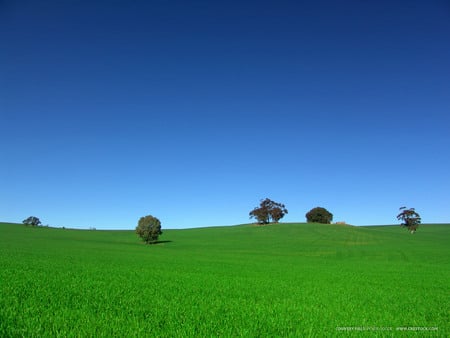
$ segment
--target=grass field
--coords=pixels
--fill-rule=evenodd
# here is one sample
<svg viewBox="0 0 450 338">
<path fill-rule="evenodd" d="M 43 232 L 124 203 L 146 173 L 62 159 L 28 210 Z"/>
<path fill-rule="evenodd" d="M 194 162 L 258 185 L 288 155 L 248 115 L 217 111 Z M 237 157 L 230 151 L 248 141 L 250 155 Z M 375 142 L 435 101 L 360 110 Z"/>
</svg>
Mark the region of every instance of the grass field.
<svg viewBox="0 0 450 338">
<path fill-rule="evenodd" d="M 400 227 L 359 227 L 311 224 L 282 224 L 260 227 L 249 225 L 178 230 L 165 230 L 158 245 L 143 245 L 132 231 L 108 231 L 68 230 L 0 223 L 0 337 L 80 336 L 99 337 L 205 337 L 348 336 L 450 336 L 450 251 L 450 225 L 421 225 L 417 233 L 412 235 Z"/>
</svg>

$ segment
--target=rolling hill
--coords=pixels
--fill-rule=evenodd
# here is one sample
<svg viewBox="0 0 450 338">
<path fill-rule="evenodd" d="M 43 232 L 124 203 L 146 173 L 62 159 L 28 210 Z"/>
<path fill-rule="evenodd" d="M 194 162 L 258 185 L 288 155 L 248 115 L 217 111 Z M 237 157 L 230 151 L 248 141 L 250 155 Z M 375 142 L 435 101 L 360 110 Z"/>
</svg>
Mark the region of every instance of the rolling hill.
<svg viewBox="0 0 450 338">
<path fill-rule="evenodd" d="M 397 226 L 364 227 L 312 224 L 280 224 L 265 226 L 245 225 L 177 230 L 165 230 L 158 245 L 144 245 L 132 231 L 71 230 L 0 223 L 0 336 L 155 336 L 162 337 L 185 336 L 309 336 L 361 334 L 363 330 L 379 335 L 449 336 L 449 326 L 450 238 L 450 225 L 422 225 L 414 236 Z"/>
</svg>

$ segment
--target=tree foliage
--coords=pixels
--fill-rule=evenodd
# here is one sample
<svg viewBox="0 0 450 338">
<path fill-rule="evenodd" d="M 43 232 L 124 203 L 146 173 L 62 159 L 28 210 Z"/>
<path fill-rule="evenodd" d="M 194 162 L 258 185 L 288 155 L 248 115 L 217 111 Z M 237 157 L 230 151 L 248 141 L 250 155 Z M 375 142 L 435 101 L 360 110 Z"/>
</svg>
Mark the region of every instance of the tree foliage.
<svg viewBox="0 0 450 338">
<path fill-rule="evenodd" d="M 329 224 L 332 222 L 333 218 L 333 214 L 331 213 L 326 209 L 322 207 L 316 207 L 312 209 L 305 215 L 308 223 L 316 223 Z"/>
<path fill-rule="evenodd" d="M 28 225 L 34 226 L 38 226 L 42 224 L 38 217 L 32 216 L 31 216 L 24 220 L 23 219 L 23 224 Z"/>
<path fill-rule="evenodd" d="M 401 226 L 406 228 L 413 234 L 415 233 L 421 222 L 421 218 L 419 214 L 416 212 L 414 208 L 410 208 L 408 209 L 405 207 L 398 208 L 401 212 L 397 215 L 397 219 L 401 221 L 402 221 Z"/>
<path fill-rule="evenodd" d="M 278 223 L 280 219 L 282 219 L 288 212 L 284 204 L 278 203 L 267 198 L 260 201 L 260 206 L 253 209 L 249 214 L 250 218 L 255 218 L 259 224 L 267 224 L 271 222 Z"/>
<path fill-rule="evenodd" d="M 150 215 L 139 218 L 138 224 L 136 228 L 136 232 L 142 239 L 145 243 L 150 244 L 154 243 L 158 240 L 158 236 L 162 234 L 161 227 L 161 223 L 159 219 Z"/>
</svg>

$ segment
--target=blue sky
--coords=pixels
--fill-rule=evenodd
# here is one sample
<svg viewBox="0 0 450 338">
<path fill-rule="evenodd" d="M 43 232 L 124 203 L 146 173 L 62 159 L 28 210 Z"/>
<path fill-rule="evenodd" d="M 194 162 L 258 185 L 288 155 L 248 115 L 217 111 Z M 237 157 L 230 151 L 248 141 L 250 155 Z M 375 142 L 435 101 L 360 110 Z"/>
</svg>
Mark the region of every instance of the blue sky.
<svg viewBox="0 0 450 338">
<path fill-rule="evenodd" d="M 400 206 L 415 207 L 426 223 L 450 221 L 450 5 L 445 1 L 135 1 L 0 1 L 0 157 L 0 221 L 20 222 L 31 214 L 40 218 L 45 225 L 105 229 L 134 229 L 140 216 L 151 214 L 162 220 L 163 229 L 248 223 L 248 213 L 265 197 L 284 203 L 289 211 L 283 222 L 305 221 L 305 212 L 319 205 L 334 213 L 334 220 L 360 225 L 397 223 L 395 217 Z"/>
</svg>

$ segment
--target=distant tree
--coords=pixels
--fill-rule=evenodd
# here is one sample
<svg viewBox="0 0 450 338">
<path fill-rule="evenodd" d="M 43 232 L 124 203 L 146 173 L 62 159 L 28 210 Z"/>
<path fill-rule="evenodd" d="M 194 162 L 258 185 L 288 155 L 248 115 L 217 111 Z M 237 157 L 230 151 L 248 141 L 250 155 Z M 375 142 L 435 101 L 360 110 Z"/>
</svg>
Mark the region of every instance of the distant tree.
<svg viewBox="0 0 450 338">
<path fill-rule="evenodd" d="M 420 215 L 416 212 L 414 208 L 410 208 L 408 209 L 405 207 L 398 208 L 401 212 L 397 215 L 397 219 L 402 221 L 401 226 L 405 227 L 409 230 L 411 234 L 414 234 L 419 226 L 420 222 L 421 224 L 421 219 Z"/>
<path fill-rule="evenodd" d="M 270 222 L 270 219 L 268 211 L 263 208 L 261 208 L 255 207 L 249 214 L 250 218 L 255 218 L 259 224 L 266 224 Z"/>
<path fill-rule="evenodd" d="M 24 220 L 23 219 L 23 224 L 28 225 L 34 226 L 38 226 L 42 224 L 38 217 L 32 216 L 31 216 Z"/>
<path fill-rule="evenodd" d="M 316 207 L 312 209 L 305 215 L 308 223 L 316 223 L 329 224 L 332 222 L 333 218 L 333 214 L 331 213 L 326 209 L 322 207 Z"/>
<path fill-rule="evenodd" d="M 249 214 L 250 218 L 255 218 L 261 224 L 267 224 L 271 222 L 278 223 L 280 219 L 284 217 L 288 212 L 284 204 L 278 203 L 267 198 L 260 201 L 260 206 L 253 209 Z"/>
<path fill-rule="evenodd" d="M 158 240 L 158 236 L 162 234 L 161 227 L 161 223 L 159 219 L 150 215 L 139 218 L 138 224 L 136 228 L 136 232 L 142 239 L 145 243 L 150 244 L 154 243 Z"/>
</svg>

